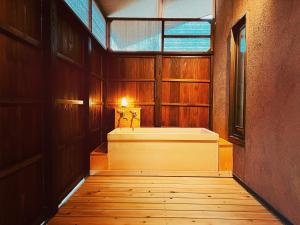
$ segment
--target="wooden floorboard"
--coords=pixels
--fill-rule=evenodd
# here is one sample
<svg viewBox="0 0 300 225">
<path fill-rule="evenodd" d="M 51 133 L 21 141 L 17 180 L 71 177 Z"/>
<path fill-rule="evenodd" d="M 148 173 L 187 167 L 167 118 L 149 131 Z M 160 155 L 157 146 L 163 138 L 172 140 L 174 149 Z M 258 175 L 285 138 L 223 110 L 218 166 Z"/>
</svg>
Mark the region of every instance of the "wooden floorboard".
<svg viewBox="0 0 300 225">
<path fill-rule="evenodd" d="M 47 224 L 54 225 L 146 225 L 192 225 L 198 224 L 211 225 L 215 225 L 219 224 L 224 225 L 275 225 L 282 224 L 276 217 L 265 208 L 233 179 L 229 178 L 186 177 L 146 176 L 118 176 L 115 172 L 111 177 L 107 172 L 102 176 L 91 176 L 85 182 L 76 192 L 59 210 L 55 217 L 50 220 Z"/>
</svg>

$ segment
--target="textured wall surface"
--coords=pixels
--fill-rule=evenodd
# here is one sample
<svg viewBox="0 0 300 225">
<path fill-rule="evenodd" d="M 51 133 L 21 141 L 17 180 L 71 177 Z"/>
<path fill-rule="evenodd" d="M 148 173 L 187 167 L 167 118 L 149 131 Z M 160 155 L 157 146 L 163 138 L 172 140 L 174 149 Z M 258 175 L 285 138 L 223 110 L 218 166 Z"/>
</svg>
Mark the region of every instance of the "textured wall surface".
<svg viewBox="0 0 300 225">
<path fill-rule="evenodd" d="M 230 37 L 232 14 L 232 0 L 219 0 L 216 5 L 217 14 L 216 21 L 216 31 L 214 47 L 215 48 L 214 63 L 214 74 L 213 91 L 214 95 L 213 102 L 213 129 L 223 138 L 227 138 L 228 134 L 228 121 L 229 99 L 229 77 L 227 74 L 229 70 L 230 66 L 230 45 L 226 43 L 230 41 Z"/>
<path fill-rule="evenodd" d="M 241 16 L 247 13 L 247 45 L 246 92 L 246 143 L 245 148 L 234 146 L 234 173 L 275 208 L 295 224 L 300 224 L 300 149 L 299 145 L 300 129 L 300 62 L 300 0 L 251 0 L 246 1 L 236 0 L 231 1 L 225 0 L 217 0 L 217 26 L 225 26 L 216 30 L 216 44 L 214 74 L 215 85 L 214 90 L 214 129 L 222 135 L 227 135 L 227 125 L 228 115 L 228 85 L 229 69 L 224 65 L 228 63 L 228 36 L 230 31 L 227 25 L 231 27 Z M 227 18 L 231 13 L 231 21 Z"/>
</svg>

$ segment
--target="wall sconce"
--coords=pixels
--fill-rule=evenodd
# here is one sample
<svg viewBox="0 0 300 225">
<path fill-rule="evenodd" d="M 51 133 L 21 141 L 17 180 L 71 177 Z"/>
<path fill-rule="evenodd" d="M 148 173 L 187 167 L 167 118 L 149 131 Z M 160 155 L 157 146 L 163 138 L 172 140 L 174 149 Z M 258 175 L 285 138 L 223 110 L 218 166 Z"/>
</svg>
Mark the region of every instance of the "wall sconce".
<svg viewBox="0 0 300 225">
<path fill-rule="evenodd" d="M 121 100 L 121 106 L 123 107 L 127 107 L 128 105 L 128 103 L 126 97 L 123 97 Z"/>
</svg>

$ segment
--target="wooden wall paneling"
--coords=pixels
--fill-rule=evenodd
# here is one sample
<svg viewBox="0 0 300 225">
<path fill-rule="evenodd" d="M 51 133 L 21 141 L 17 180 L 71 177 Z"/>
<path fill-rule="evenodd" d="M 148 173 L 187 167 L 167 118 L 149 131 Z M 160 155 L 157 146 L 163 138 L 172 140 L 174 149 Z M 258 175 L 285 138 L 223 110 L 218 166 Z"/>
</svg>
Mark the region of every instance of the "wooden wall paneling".
<svg viewBox="0 0 300 225">
<path fill-rule="evenodd" d="M 53 108 L 54 98 L 54 84 L 53 74 L 55 74 L 56 57 L 57 47 L 57 9 L 56 0 L 42 0 L 43 12 L 42 30 L 43 34 L 42 36 L 43 56 L 43 67 L 44 77 L 43 84 L 44 90 L 43 94 L 44 98 L 45 136 L 44 134 L 45 146 L 45 165 L 44 172 L 45 170 L 46 193 L 46 201 L 47 213 L 46 217 L 50 217 L 54 215 L 57 211 L 57 203 L 58 205 L 57 197 L 55 191 L 55 182 L 56 184 L 54 169 L 57 163 L 55 152 L 53 150 L 54 148 L 53 137 L 55 130 L 53 126 L 54 122 L 54 112 Z"/>
<path fill-rule="evenodd" d="M 162 118 L 162 110 L 161 106 L 162 96 L 162 57 L 161 55 L 157 55 L 155 59 L 155 113 L 154 117 L 155 125 L 156 127 L 160 127 L 162 124 L 161 120 Z M 164 43 L 162 38 L 162 45 Z M 164 26 L 164 21 L 163 23 L 163 28 Z M 161 30 L 164 32 L 164 29 Z M 163 47 L 162 48 L 163 50 Z"/>
<path fill-rule="evenodd" d="M 84 102 L 83 109 L 84 113 L 83 117 L 84 137 L 83 146 L 82 148 L 84 149 L 83 154 L 83 165 L 84 177 L 89 176 L 90 166 L 90 136 L 89 127 L 90 113 L 89 115 L 90 109 L 90 82 L 91 64 L 92 44 L 92 40 L 90 36 L 87 34 L 83 36 L 83 43 L 85 43 L 84 47 L 83 56 L 84 68 L 83 81 L 84 88 L 83 104 Z M 75 177 L 75 181 L 77 177 Z"/>
<path fill-rule="evenodd" d="M 19 39 L 19 41 L 36 46 L 39 46 L 41 37 L 41 25 L 40 27 L 41 21 L 41 0 L 30 0 L 24 1 L 13 0 L 9 1 L 2 1 L 0 6 L 1 16 L 0 14 L 1 31 L 14 38 Z"/>
<path fill-rule="evenodd" d="M 210 92 L 209 84 L 205 83 L 195 83 L 173 82 L 163 82 L 162 85 L 163 92 L 162 99 L 162 104 L 167 103 L 172 103 L 193 104 L 204 104 L 208 105 L 209 104 Z"/>
<path fill-rule="evenodd" d="M 21 1 L 13 0 L 11 1 L 2 1 L 0 5 L 0 99 L 0 199 L 0 224 L 28 224 L 40 222 L 44 214 L 45 198 L 45 189 L 43 167 L 44 166 L 43 159 L 44 154 L 43 135 L 44 128 L 42 88 L 43 84 L 42 79 L 42 52 L 40 47 L 41 39 L 41 1 L 37 0 L 33 0 Z"/>
<path fill-rule="evenodd" d="M 3 169 L 19 163 L 26 159 L 42 153 L 43 139 L 43 121 L 41 105 L 40 103 L 36 104 L 22 104 L 18 103 L 8 104 L 1 103 L 0 105 L 1 109 L 0 114 L 1 128 L 0 132 L 1 142 L 0 169 Z"/>
<path fill-rule="evenodd" d="M 210 70 L 210 57 L 182 56 L 163 56 L 162 63 L 162 91 L 161 95 L 162 115 L 162 125 L 165 126 L 194 127 L 209 127 L 209 111 L 211 95 L 210 81 L 211 77 Z"/>
<path fill-rule="evenodd" d="M 209 127 L 211 98 L 211 72 L 210 67 L 211 61 L 210 56 L 165 56 L 157 55 L 155 56 L 115 54 L 110 54 L 108 66 L 111 69 L 107 71 L 107 85 L 106 94 L 107 116 L 112 118 L 108 120 L 110 124 L 107 133 L 113 128 L 113 108 L 123 96 L 125 96 L 142 107 L 142 126 L 160 126 L 201 127 Z M 145 71 L 153 71 L 153 76 L 149 76 Z M 152 124 L 149 116 L 152 112 L 154 120 Z M 154 86 L 150 86 L 153 79 L 154 79 Z M 154 103 L 154 108 L 148 106 Z M 149 59 L 153 60 L 149 65 Z"/>
<path fill-rule="evenodd" d="M 190 106 L 162 106 L 162 126 L 167 127 L 203 127 L 208 128 L 209 124 L 209 112 L 208 107 Z"/>
<path fill-rule="evenodd" d="M 86 56 L 88 49 L 87 34 L 73 14 L 66 8 L 63 2 L 55 1 L 57 9 L 57 21 L 53 30 L 55 37 L 52 37 L 56 40 L 52 51 L 55 57 L 51 76 L 52 82 L 52 94 L 53 98 L 52 107 L 52 161 L 52 172 L 53 188 L 52 193 L 55 200 L 55 206 L 59 203 L 77 183 L 81 179 L 87 174 L 87 161 L 88 156 L 87 145 L 87 116 L 88 108 L 87 77 L 88 77 Z"/>
<path fill-rule="evenodd" d="M 21 224 L 37 224 L 42 221 L 39 215 L 43 214 L 44 201 L 43 176 L 43 168 L 40 157 L 37 161 L 34 161 L 21 169 L 17 170 L 9 175 L 4 177 L 0 177 L 0 210 L 1 208 L 0 224 L 10 225 Z"/>
<path fill-rule="evenodd" d="M 180 79 L 186 79 L 205 80 L 209 80 L 210 78 L 209 70 L 210 62 L 210 57 L 206 56 L 172 56 L 164 56 L 163 58 L 163 62 L 162 73 L 163 79 L 173 78 Z"/>
<path fill-rule="evenodd" d="M 90 70 L 91 68 L 90 75 L 90 83 L 89 98 L 90 102 L 89 107 L 89 137 L 90 141 L 89 146 L 89 150 L 92 151 L 102 143 L 102 120 L 103 102 L 103 98 L 102 94 L 103 90 L 103 61 L 105 56 L 104 53 L 105 53 L 101 46 L 94 40 L 92 42 L 91 54 L 90 63 L 91 61 Z"/>
<path fill-rule="evenodd" d="M 210 77 L 209 94 L 209 127 L 212 131 L 213 129 L 213 103 L 214 99 L 213 91 L 214 75 L 213 76 L 214 72 L 213 70 L 214 68 L 214 58 L 213 54 L 210 58 Z M 215 30 L 215 23 L 214 21 L 213 25 L 214 24 L 213 28 L 214 28 L 213 30 Z M 212 41 L 213 43 L 213 40 Z"/>
<path fill-rule="evenodd" d="M 122 97 L 127 97 L 129 103 L 134 103 L 135 106 L 141 107 L 141 126 L 154 126 L 155 124 L 154 120 L 155 96 L 155 89 L 156 57 L 152 56 L 130 55 L 131 56 L 121 55 L 116 55 L 110 54 L 106 74 L 107 72 L 106 83 L 106 112 L 105 116 L 107 123 L 106 132 L 108 132 L 114 128 L 114 113 L 113 108 L 119 104 Z"/>
</svg>

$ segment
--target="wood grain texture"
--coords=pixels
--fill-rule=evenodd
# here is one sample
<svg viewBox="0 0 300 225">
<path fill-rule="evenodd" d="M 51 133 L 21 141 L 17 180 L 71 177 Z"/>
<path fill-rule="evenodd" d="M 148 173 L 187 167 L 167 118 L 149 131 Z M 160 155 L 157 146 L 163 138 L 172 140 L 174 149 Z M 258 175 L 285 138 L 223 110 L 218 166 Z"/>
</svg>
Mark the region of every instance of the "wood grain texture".
<svg viewBox="0 0 300 225">
<path fill-rule="evenodd" d="M 89 58 L 90 63 L 89 64 L 89 135 L 89 151 L 92 151 L 102 143 L 102 130 L 103 108 L 103 78 L 104 64 L 105 52 L 94 39 L 91 42 L 91 50 Z"/>
<path fill-rule="evenodd" d="M 173 78 L 176 79 L 191 79 L 210 80 L 209 68 L 210 64 L 210 58 L 208 57 L 166 57 L 168 56 L 164 57 L 163 56 L 162 75 L 163 79 Z"/>
<path fill-rule="evenodd" d="M 131 105 L 132 103 L 137 107 L 141 107 L 141 126 L 154 126 L 154 116 L 155 94 L 155 56 L 131 56 L 111 55 L 108 59 L 108 63 L 106 73 L 106 94 L 105 107 L 106 129 L 105 133 L 107 133 L 113 129 L 114 125 L 114 107 L 119 106 L 122 97 L 126 97 Z"/>
<path fill-rule="evenodd" d="M 1 1 L 0 6 L 0 125 L 0 224 L 12 225 L 17 224 L 30 224 L 38 220 L 43 213 L 45 187 L 43 184 L 44 176 L 43 172 L 44 166 L 42 159 L 44 147 L 43 140 L 44 131 L 43 122 L 43 98 L 42 48 L 40 48 L 41 36 L 41 4 L 40 0 L 30 0 L 24 1 L 13 0 L 9 1 Z"/>
<path fill-rule="evenodd" d="M 0 16 L 0 20 L 1 26 L 4 26 L 10 30 L 12 30 L 17 33 L 21 33 L 21 36 L 26 36 L 31 38 L 35 40 L 40 40 L 41 36 L 41 28 L 40 24 L 41 20 L 41 0 L 11 0 L 9 1 L 2 1 L 0 5 L 0 9 L 1 13 Z"/>
<path fill-rule="evenodd" d="M 165 56 L 162 60 L 162 78 L 163 78 L 161 99 L 162 103 L 162 126 L 195 127 L 204 127 L 209 128 L 209 117 L 210 91 L 210 57 L 169 57 Z"/>
<path fill-rule="evenodd" d="M 199 107 L 179 106 L 162 106 L 162 126 L 173 127 L 201 127 L 208 128 L 209 126 L 209 122 L 208 120 L 209 116 L 209 112 L 208 107 Z"/>
<path fill-rule="evenodd" d="M 197 83 L 174 82 L 173 82 L 163 82 L 162 87 L 162 103 L 172 103 L 193 104 L 209 104 L 209 84 Z"/>
<path fill-rule="evenodd" d="M 52 50 L 55 58 L 52 67 L 51 81 L 52 97 L 56 103 L 52 105 L 52 128 L 52 138 L 51 136 L 52 147 L 51 151 L 53 161 L 51 166 L 53 186 L 51 190 L 55 203 L 58 204 L 73 187 L 76 182 L 84 177 L 87 163 L 87 138 L 88 126 L 87 121 L 88 105 L 86 87 L 89 81 L 87 65 L 87 57 L 85 49 L 87 46 L 87 34 L 83 32 L 82 27 L 78 25 L 70 13 L 65 11 L 64 7 L 60 3 L 56 3 L 57 11 L 57 22 L 53 31 L 56 40 L 56 44 Z M 91 92 L 98 93 L 96 89 Z M 81 105 L 76 103 L 81 101 Z"/>
<path fill-rule="evenodd" d="M 113 54 L 108 59 L 108 69 L 106 73 L 107 86 L 106 91 L 106 117 L 112 117 L 113 109 L 119 102 L 122 97 L 127 97 L 129 101 L 142 108 L 141 115 L 141 126 L 163 126 L 192 127 L 209 127 L 210 101 L 211 103 L 210 86 L 210 57 L 166 56 L 158 56 L 132 55 L 128 56 L 119 54 Z M 107 120 L 106 133 L 113 129 L 113 118 Z"/>
<path fill-rule="evenodd" d="M 174 177 L 112 176 L 95 176 L 89 177 L 83 185 L 59 211 L 57 215 L 49 221 L 49 225 L 72 224 L 123 224 L 158 224 L 162 225 L 167 224 L 177 225 L 182 224 L 254 224 L 280 224 L 282 223 L 267 210 L 235 181 L 231 178 L 176 177 Z M 205 194 L 200 190 L 210 189 Z M 141 187 L 146 190 L 141 192 Z"/>
<path fill-rule="evenodd" d="M 103 79 L 103 59 L 106 53 L 95 41 L 63 1 L 49 0 L 3 0 L 0 5 L 0 135 L 0 224 L 10 225 L 21 224 L 39 224 L 45 219 L 45 215 L 54 211 L 60 201 L 88 171 L 87 167 L 88 157 L 87 147 L 93 148 L 101 143 L 101 131 Z M 88 37 L 94 40 L 92 47 L 91 59 L 86 56 Z"/>
</svg>

